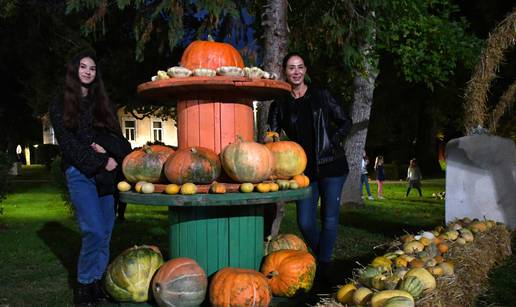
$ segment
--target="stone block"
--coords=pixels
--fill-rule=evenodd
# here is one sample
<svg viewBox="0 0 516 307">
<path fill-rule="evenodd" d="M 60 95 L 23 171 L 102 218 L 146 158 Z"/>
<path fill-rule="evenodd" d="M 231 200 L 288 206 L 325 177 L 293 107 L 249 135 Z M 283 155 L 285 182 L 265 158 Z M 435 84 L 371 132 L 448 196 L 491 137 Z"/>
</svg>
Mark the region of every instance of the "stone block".
<svg viewBox="0 0 516 307">
<path fill-rule="evenodd" d="M 446 147 L 446 187 L 445 216 L 446 222 L 459 218 L 465 217 L 483 219 L 490 219 L 507 224 L 511 229 L 516 229 L 516 147 L 514 142 L 510 139 L 489 135 L 472 135 L 450 140 Z"/>
</svg>

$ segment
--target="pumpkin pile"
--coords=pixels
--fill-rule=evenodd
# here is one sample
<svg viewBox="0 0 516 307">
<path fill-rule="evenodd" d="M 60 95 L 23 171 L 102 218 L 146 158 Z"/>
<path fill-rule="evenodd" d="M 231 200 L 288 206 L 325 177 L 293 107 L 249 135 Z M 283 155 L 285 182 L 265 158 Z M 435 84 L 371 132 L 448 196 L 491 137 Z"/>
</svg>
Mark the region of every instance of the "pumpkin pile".
<svg viewBox="0 0 516 307">
<path fill-rule="evenodd" d="M 298 237 L 292 234 L 283 234 L 273 238 L 269 238 L 267 252 L 260 271 L 248 269 L 227 267 L 221 269 L 215 273 L 208 287 L 208 280 L 206 274 L 196 261 L 186 257 L 177 258 L 164 262 L 161 252 L 156 246 L 146 245 L 132 247 L 119 254 L 108 267 L 104 284 L 107 293 L 116 301 L 141 303 L 150 300 L 148 294 L 152 295 L 156 303 L 160 306 L 199 306 L 208 298 L 212 306 L 268 306 L 273 296 L 292 297 L 299 291 L 307 292 L 311 289 L 315 275 L 316 265 L 315 259 L 308 251 L 305 243 Z"/>
<path fill-rule="evenodd" d="M 382 256 L 376 256 L 369 265 L 355 271 L 353 281 L 340 287 L 331 300 L 323 299 L 317 306 L 359 306 L 370 305 L 374 307 L 391 306 L 464 306 L 464 297 L 474 296 L 459 284 L 452 286 L 452 281 L 459 279 L 467 279 L 471 280 L 478 268 L 479 259 L 471 258 L 471 251 L 475 249 L 477 253 L 491 253 L 497 249 L 488 245 L 493 245 L 489 236 L 493 236 L 499 239 L 503 247 L 499 247 L 498 251 L 507 249 L 506 245 L 511 243 L 509 232 L 505 226 L 490 220 L 482 221 L 475 219 L 464 218 L 453 222 L 444 227 L 440 225 L 431 231 L 423 231 L 418 234 L 407 234 L 392 242 L 390 250 Z M 502 261 L 503 257 L 499 252 L 491 257 Z M 485 261 L 491 264 L 487 269 L 482 270 L 486 276 L 494 261 Z M 462 266 L 460 272 L 467 275 L 457 276 L 457 265 Z M 464 265 L 469 259 L 470 271 L 464 270 Z M 477 284 L 483 281 L 485 277 L 477 280 Z"/>
<path fill-rule="evenodd" d="M 197 146 L 180 149 L 176 151 L 166 146 L 156 145 L 145 145 L 141 148 L 133 151 L 123 160 L 122 167 L 126 180 L 118 183 L 118 189 L 122 192 L 130 191 L 133 183 L 135 192 L 146 194 L 160 192 L 172 195 L 177 194 L 190 195 L 198 193 L 207 193 L 222 194 L 228 192 L 257 192 L 264 193 L 282 190 L 305 188 L 309 185 L 309 178 L 303 174 L 306 164 L 306 154 L 300 145 L 291 141 L 278 141 L 262 144 L 251 141 L 244 141 L 238 138 L 235 142 L 227 145 L 218 156 L 212 149 Z M 223 177 L 227 177 L 238 185 L 216 181 Z"/>
</svg>

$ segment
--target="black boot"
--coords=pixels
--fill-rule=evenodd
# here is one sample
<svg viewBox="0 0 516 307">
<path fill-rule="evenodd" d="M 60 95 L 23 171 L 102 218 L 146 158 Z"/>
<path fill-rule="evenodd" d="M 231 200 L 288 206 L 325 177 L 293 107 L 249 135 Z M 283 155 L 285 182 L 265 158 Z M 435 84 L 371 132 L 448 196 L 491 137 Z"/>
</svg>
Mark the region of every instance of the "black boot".
<svg viewBox="0 0 516 307">
<path fill-rule="evenodd" d="M 95 306 L 95 299 L 93 290 L 94 288 L 94 283 L 86 284 L 79 283 L 77 289 L 76 288 L 75 301 L 75 306 L 82 307 L 86 307 Z"/>
<path fill-rule="evenodd" d="M 101 280 L 95 280 L 93 284 L 93 294 L 95 302 L 99 304 L 104 304 L 109 303 L 109 298 L 107 294 L 105 292 L 103 286 L 103 282 L 102 284 Z"/>
</svg>

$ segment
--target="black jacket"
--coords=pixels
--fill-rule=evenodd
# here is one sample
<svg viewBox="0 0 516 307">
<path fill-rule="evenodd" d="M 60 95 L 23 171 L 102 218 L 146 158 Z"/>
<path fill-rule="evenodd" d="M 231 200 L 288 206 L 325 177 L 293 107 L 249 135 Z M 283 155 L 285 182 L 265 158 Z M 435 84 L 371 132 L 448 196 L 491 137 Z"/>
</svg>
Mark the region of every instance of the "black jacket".
<svg viewBox="0 0 516 307">
<path fill-rule="evenodd" d="M 74 166 L 87 177 L 90 178 L 99 172 L 103 170 L 108 160 L 108 154 L 98 153 L 89 146 L 93 143 L 95 136 L 95 132 L 93 124 L 92 103 L 86 98 L 82 100 L 78 116 L 78 127 L 75 129 L 69 129 L 65 128 L 63 118 L 64 113 L 62 99 L 57 98 L 50 104 L 49 113 L 51 121 L 62 155 L 62 167 L 64 171 L 70 166 Z"/>
<path fill-rule="evenodd" d="M 309 100 L 313 118 L 313 126 L 315 133 L 315 152 L 317 165 L 329 163 L 341 158 L 345 158 L 344 141 L 352 125 L 351 120 L 345 112 L 341 104 L 325 89 L 309 86 L 304 98 Z M 295 114 L 296 103 L 290 94 L 276 100 L 272 103 L 269 111 L 268 122 L 270 129 L 277 132 L 283 129 L 289 138 L 296 141 L 296 136 L 300 134 L 297 130 L 297 118 L 292 114 Z"/>
</svg>

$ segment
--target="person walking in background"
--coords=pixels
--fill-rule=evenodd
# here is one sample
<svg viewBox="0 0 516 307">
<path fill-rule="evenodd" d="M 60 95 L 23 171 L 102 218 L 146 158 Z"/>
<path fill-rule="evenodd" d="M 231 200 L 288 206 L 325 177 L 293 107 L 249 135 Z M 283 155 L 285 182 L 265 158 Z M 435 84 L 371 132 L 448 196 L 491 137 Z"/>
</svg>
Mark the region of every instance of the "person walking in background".
<svg viewBox="0 0 516 307">
<path fill-rule="evenodd" d="M 376 175 L 377 185 L 377 198 L 380 199 L 384 199 L 383 194 L 383 183 L 385 180 L 384 164 L 384 160 L 383 156 L 377 156 L 375 160 L 375 164 L 374 167 Z"/>
<path fill-rule="evenodd" d="M 67 65 L 64 87 L 64 93 L 50 104 L 49 109 L 52 125 L 62 153 L 62 168 L 65 174 L 68 189 L 82 236 L 82 242 L 77 264 L 77 277 L 78 285 L 75 295 L 76 304 L 82 306 L 91 306 L 106 300 L 101 285 L 101 280 L 106 270 L 110 256 L 110 241 L 115 219 L 113 194 L 115 189 L 113 177 L 119 164 L 113 156 L 102 146 L 95 142 L 99 130 L 118 136 L 123 135 L 112 105 L 108 98 L 93 51 L 83 51 L 75 56 Z"/>
<path fill-rule="evenodd" d="M 407 173 L 408 187 L 406 194 L 406 198 L 409 195 L 411 188 L 415 188 L 418 190 L 420 198 L 422 196 L 421 185 L 422 175 L 419 167 L 417 164 L 416 159 L 411 159 L 410 162 Z"/>
<path fill-rule="evenodd" d="M 371 193 L 368 178 L 368 174 L 367 167 L 369 163 L 369 160 L 366 154 L 364 153 L 361 164 L 361 178 L 360 176 L 361 184 L 361 190 L 363 191 L 364 184 L 365 186 L 369 201 L 370 200 L 374 200 L 374 199 Z"/>
<path fill-rule="evenodd" d="M 345 112 L 341 103 L 326 89 L 305 83 L 304 79 L 307 69 L 304 57 L 297 53 L 289 53 L 284 57 L 282 65 L 288 83 L 292 86 L 291 93 L 272 102 L 269 113 L 268 123 L 271 130 L 279 133 L 283 129 L 290 140 L 297 142 L 302 146 L 307 156 L 307 165 L 304 173 L 310 178 L 311 197 L 297 201 L 297 222 L 303 236 L 318 261 L 318 276 L 327 282 L 332 271 L 331 260 L 339 223 L 341 191 L 349 170 L 344 148 L 345 139 L 352 125 L 351 120 Z M 320 197 L 320 206 L 321 228 L 318 227 L 317 212 Z"/>
</svg>

